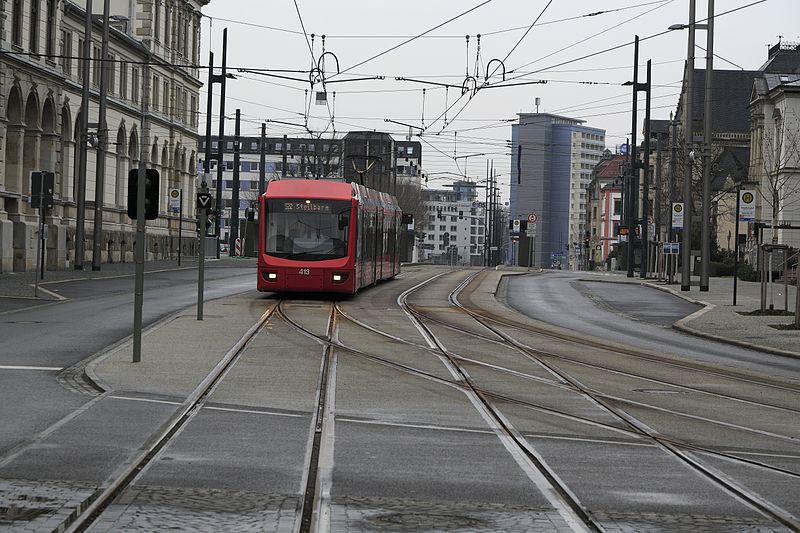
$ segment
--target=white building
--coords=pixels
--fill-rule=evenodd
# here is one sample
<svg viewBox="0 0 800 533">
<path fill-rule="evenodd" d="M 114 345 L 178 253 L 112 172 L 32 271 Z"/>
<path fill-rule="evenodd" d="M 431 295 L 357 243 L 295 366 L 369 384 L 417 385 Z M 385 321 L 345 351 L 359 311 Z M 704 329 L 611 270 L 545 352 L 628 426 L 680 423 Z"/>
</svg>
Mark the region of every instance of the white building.
<svg viewBox="0 0 800 533">
<path fill-rule="evenodd" d="M 82 85 L 82 54 L 85 14 L 83 2 L 64 0 L 0 0 L 0 87 L 0 272 L 34 269 L 36 253 L 37 212 L 28 206 L 31 171 L 55 172 L 55 205 L 48 216 L 47 268 L 56 269 L 71 266 L 75 260 L 76 196 Z M 138 167 L 142 138 L 149 139 L 145 150 L 152 167 L 160 171 L 160 218 L 148 223 L 148 256 L 162 258 L 177 253 L 178 216 L 168 212 L 167 189 L 180 187 L 188 196 L 194 190 L 198 116 L 199 71 L 192 66 L 199 61 L 201 8 L 210 0 L 112 0 L 108 58 L 109 74 L 107 125 L 109 144 L 105 165 L 102 261 L 131 260 L 135 228 L 126 215 L 128 170 Z M 104 2 L 95 1 L 92 37 L 91 100 L 89 107 L 89 123 L 98 123 L 99 60 L 103 20 L 97 16 Z M 84 261 L 91 262 L 94 212 L 96 151 L 90 146 L 87 160 Z M 150 88 L 148 132 L 140 131 L 146 69 Z M 182 247 L 185 253 L 194 253 L 194 220 L 184 222 Z M 186 200 L 184 217 L 193 218 L 193 202 Z"/>
<path fill-rule="evenodd" d="M 787 66 L 787 72 L 793 64 L 793 73 L 764 73 L 755 78 L 750 105 L 750 180 L 759 183 L 760 193 L 757 197 L 758 220 L 771 226 L 792 226 L 800 229 L 800 75 L 796 66 L 800 63 L 800 44 L 780 43 L 774 55 L 784 52 L 793 63 Z M 778 243 L 800 248 L 800 230 L 776 229 L 774 234 Z M 765 242 L 771 242 L 772 231 L 765 229 Z"/>
<path fill-rule="evenodd" d="M 423 190 L 423 202 L 426 220 L 419 222 L 416 227 L 418 234 L 425 233 L 421 243 L 419 257 L 422 262 L 428 260 L 438 264 L 477 266 L 484 264 L 485 214 L 484 202 L 478 200 L 477 188 L 474 183 L 463 181 L 454 182 L 452 190 Z"/>
<path fill-rule="evenodd" d="M 340 163 L 342 153 L 347 159 L 348 151 L 354 151 L 347 136 L 339 139 L 301 137 L 265 137 L 265 181 L 287 178 L 342 180 L 351 179 Z M 387 165 L 384 181 L 371 173 L 365 175 L 365 185 L 378 188 L 379 183 L 389 193 L 397 195 L 402 204 L 403 198 L 393 185 L 396 176 L 398 186 L 411 182 L 419 190 L 420 180 L 421 147 L 419 142 L 390 140 L 394 147 L 394 174 Z M 240 162 L 239 219 L 245 219 L 245 209 L 257 207 L 261 161 L 261 137 L 242 136 L 240 140 Z M 220 235 L 223 241 L 227 242 L 230 229 L 230 224 L 234 176 L 234 136 L 225 137 L 221 197 L 223 202 Z M 216 153 L 220 149 L 218 136 L 213 136 L 211 144 L 212 156 L 210 160 L 211 179 L 208 184 L 213 195 L 216 191 L 218 171 Z M 202 172 L 206 141 L 201 138 L 198 165 L 198 171 Z"/>
</svg>

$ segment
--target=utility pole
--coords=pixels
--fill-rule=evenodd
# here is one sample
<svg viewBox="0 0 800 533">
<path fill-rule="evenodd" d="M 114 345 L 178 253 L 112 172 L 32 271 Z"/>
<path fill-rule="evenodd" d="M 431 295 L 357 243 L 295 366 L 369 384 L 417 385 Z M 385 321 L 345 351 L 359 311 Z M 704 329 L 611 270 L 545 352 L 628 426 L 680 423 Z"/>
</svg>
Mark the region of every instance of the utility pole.
<svg viewBox="0 0 800 533">
<path fill-rule="evenodd" d="M 77 141 L 79 146 L 77 178 L 76 203 L 75 266 L 75 270 L 83 270 L 84 264 L 85 240 L 85 215 L 86 179 L 88 159 L 88 118 L 90 98 L 90 83 L 92 20 L 92 0 L 86 0 L 85 23 L 82 64 L 83 73 L 80 129 Z"/>
<path fill-rule="evenodd" d="M 677 119 L 670 114 L 671 140 L 670 173 L 669 190 L 669 203 L 668 242 L 673 242 L 673 234 L 672 207 L 675 202 L 675 187 L 677 176 L 677 155 L 678 151 L 677 138 Z M 668 266 L 668 284 L 673 283 L 673 257 L 671 254 Z M 677 262 L 674 266 L 677 267 Z"/>
<path fill-rule="evenodd" d="M 221 220 L 223 211 L 222 188 L 224 175 L 225 131 L 225 111 L 227 68 L 227 28 L 223 29 L 222 61 L 221 74 L 213 80 L 220 82 L 220 101 L 219 124 L 217 163 L 217 177 L 215 201 L 215 205 L 216 215 L 215 219 L 216 253 L 216 258 L 219 259 L 220 255 Z"/>
<path fill-rule="evenodd" d="M 213 85 L 218 78 L 213 74 L 214 64 L 214 53 L 209 51 L 207 108 L 206 117 L 205 149 L 203 165 L 204 172 L 200 187 L 197 192 L 204 194 L 208 194 L 208 183 L 211 177 L 210 168 L 210 163 L 212 152 L 211 140 L 212 132 Z M 199 241 L 198 252 L 198 282 L 197 305 L 197 320 L 203 320 L 204 288 L 204 270 L 207 216 L 209 211 L 208 207 L 200 207 L 196 205 Z M 223 162 L 217 161 L 218 168 Z"/>
<path fill-rule="evenodd" d="M 696 0 L 689 0 L 688 49 L 686 68 L 686 88 L 684 106 L 684 153 L 685 159 L 683 192 L 684 214 L 684 222 L 681 254 L 682 260 L 681 291 L 691 291 L 691 239 L 693 204 L 692 193 L 693 158 L 692 154 L 693 136 L 692 126 L 693 116 L 692 103 L 695 37 Z"/>
<path fill-rule="evenodd" d="M 656 242 L 662 241 L 662 219 L 663 215 L 662 204 L 663 203 L 662 190 L 663 183 L 661 166 L 662 164 L 662 136 L 659 134 L 656 138 L 656 173 L 655 177 L 656 181 L 655 204 L 655 238 Z"/>
<path fill-rule="evenodd" d="M 282 166 L 281 177 L 284 178 L 287 176 L 287 144 L 288 138 L 286 134 L 283 135 L 282 152 Z"/>
<path fill-rule="evenodd" d="M 266 135 L 266 123 L 262 123 L 261 128 L 260 158 L 258 192 L 259 196 L 264 194 L 266 187 L 266 150 L 267 146 Z"/>
<path fill-rule="evenodd" d="M 704 105 L 704 135 L 703 158 L 703 171 L 701 221 L 701 259 L 700 292 L 709 292 L 710 253 L 711 247 L 711 225 L 710 214 L 711 192 L 711 171 L 712 155 L 711 151 L 712 141 L 711 135 L 712 123 L 712 105 L 713 56 L 714 22 L 714 0 L 708 0 L 708 9 L 706 29 L 707 36 Z"/>
<path fill-rule="evenodd" d="M 230 216 L 230 227 L 228 245 L 229 243 L 229 256 L 233 258 L 236 254 L 235 246 L 239 235 L 239 209 L 240 167 L 240 109 L 236 109 L 235 122 L 233 183 Z"/>
<path fill-rule="evenodd" d="M 637 220 L 637 211 L 636 200 L 638 196 L 638 171 L 639 169 L 637 147 L 636 134 L 638 126 L 638 71 L 639 49 L 639 36 L 635 35 L 634 52 L 633 81 L 629 83 L 633 87 L 632 96 L 633 101 L 632 106 L 632 123 L 631 140 L 629 146 L 630 159 L 629 202 L 627 214 L 628 235 L 627 258 L 627 277 L 634 277 L 635 247 L 635 227 Z"/>
<path fill-rule="evenodd" d="M 98 142 L 96 157 L 95 201 L 93 235 L 92 271 L 101 271 L 102 239 L 102 232 L 105 176 L 106 166 L 106 157 L 109 137 L 106 117 L 107 103 L 108 70 L 113 67 L 107 63 L 108 52 L 110 0 L 104 0 L 102 41 L 100 61 L 95 63 L 95 68 L 101 68 L 99 95 Z"/>
<path fill-rule="evenodd" d="M 651 60 L 647 61 L 646 81 L 645 84 L 636 84 L 636 94 L 640 90 L 644 90 L 646 97 L 645 124 L 643 154 L 643 160 L 640 167 L 643 172 L 642 224 L 641 235 L 642 244 L 641 249 L 641 255 L 640 278 L 644 279 L 647 278 L 649 266 L 649 251 L 650 247 L 649 230 L 649 217 L 650 213 L 649 204 L 650 170 L 650 163 L 651 107 L 650 103 L 651 99 Z"/>
<path fill-rule="evenodd" d="M 494 233 L 494 209 L 495 193 L 493 159 L 490 163 L 490 184 L 489 207 L 488 227 L 490 247 L 489 250 L 489 266 L 494 266 L 494 252 L 491 248 L 496 245 L 496 241 Z"/>
<path fill-rule="evenodd" d="M 490 235 L 488 229 L 489 210 L 488 207 L 489 195 L 491 184 L 489 177 L 489 161 L 487 158 L 486 165 L 486 174 L 487 186 L 485 190 L 485 199 L 483 213 L 484 211 L 484 248 L 483 252 L 484 258 L 484 266 L 489 266 L 489 260 L 488 253 L 490 249 L 490 243 L 489 245 Z"/>
<path fill-rule="evenodd" d="M 137 207 L 136 234 L 134 254 L 135 261 L 134 318 L 133 353 L 132 361 L 136 363 L 141 361 L 142 308 L 143 304 L 144 278 L 144 261 L 146 249 L 145 222 L 145 194 L 146 170 L 149 163 L 149 144 L 150 140 L 148 119 L 149 115 L 149 104 L 151 85 L 149 64 L 151 60 L 151 54 L 147 54 L 147 62 L 143 65 L 141 111 L 142 115 L 140 127 L 142 136 L 140 150 L 137 186 Z"/>
</svg>

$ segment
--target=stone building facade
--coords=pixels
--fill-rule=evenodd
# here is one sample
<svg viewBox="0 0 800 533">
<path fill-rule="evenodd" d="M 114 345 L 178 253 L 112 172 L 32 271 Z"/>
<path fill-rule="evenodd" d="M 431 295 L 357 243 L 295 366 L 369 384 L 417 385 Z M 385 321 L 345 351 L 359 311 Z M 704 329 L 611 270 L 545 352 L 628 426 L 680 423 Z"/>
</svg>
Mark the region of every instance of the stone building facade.
<svg viewBox="0 0 800 533">
<path fill-rule="evenodd" d="M 89 107 L 89 137 L 97 134 L 100 64 L 109 65 L 107 117 L 108 149 L 105 161 L 102 262 L 132 260 L 135 227 L 126 215 L 128 170 L 139 167 L 142 138 L 150 139 L 143 149 L 150 166 L 161 172 L 160 218 L 147 224 L 149 258 L 163 258 L 177 252 L 178 215 L 168 212 L 167 190 L 180 187 L 188 198 L 196 186 L 196 162 L 199 88 L 200 10 L 209 0 L 112 0 L 108 58 L 100 63 L 102 27 L 102 1 L 95 0 L 91 63 L 91 101 Z M 31 270 L 35 267 L 38 211 L 29 207 L 31 171 L 55 172 L 54 206 L 47 214 L 48 237 L 46 259 L 47 269 L 62 269 L 74 266 L 78 176 L 77 164 L 81 138 L 80 121 L 85 4 L 68 0 L 0 0 L 0 272 Z M 96 149 L 90 145 L 87 156 L 84 261 L 91 263 L 95 190 Z M 183 250 L 190 255 L 194 250 L 193 202 L 185 201 L 183 232 Z M 147 70 L 150 84 L 146 131 L 142 132 L 144 75 Z"/>
</svg>

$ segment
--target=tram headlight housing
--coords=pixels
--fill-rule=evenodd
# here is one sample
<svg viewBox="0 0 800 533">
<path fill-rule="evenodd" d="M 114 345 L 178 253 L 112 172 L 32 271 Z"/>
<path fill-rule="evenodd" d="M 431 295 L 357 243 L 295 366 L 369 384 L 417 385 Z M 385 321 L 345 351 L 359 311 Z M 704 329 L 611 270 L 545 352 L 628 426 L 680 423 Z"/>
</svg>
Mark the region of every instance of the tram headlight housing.
<svg viewBox="0 0 800 533">
<path fill-rule="evenodd" d="M 332 275 L 332 279 L 333 283 L 342 283 L 347 280 L 349 274 L 345 273 L 335 273 L 333 274 Z"/>
<path fill-rule="evenodd" d="M 269 281 L 273 282 L 277 280 L 278 276 L 279 275 L 275 272 L 264 272 L 263 275 L 266 280 Z"/>
</svg>

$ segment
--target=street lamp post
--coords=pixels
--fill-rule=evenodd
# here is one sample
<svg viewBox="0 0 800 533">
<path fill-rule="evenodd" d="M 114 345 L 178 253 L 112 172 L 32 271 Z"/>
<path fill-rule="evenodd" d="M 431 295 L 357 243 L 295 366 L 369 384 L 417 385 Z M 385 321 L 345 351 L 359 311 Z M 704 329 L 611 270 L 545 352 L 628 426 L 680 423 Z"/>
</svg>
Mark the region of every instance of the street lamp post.
<svg viewBox="0 0 800 533">
<path fill-rule="evenodd" d="M 711 180 L 710 176 L 711 162 L 711 112 L 713 69 L 714 8 L 714 0 L 708 0 L 707 29 L 707 40 L 704 105 L 704 128 L 703 171 L 701 221 L 701 259 L 700 292 L 709 292 L 709 285 L 711 234 L 710 207 L 711 199 Z"/>
<path fill-rule="evenodd" d="M 691 228 L 692 214 L 691 185 L 694 157 L 692 146 L 693 139 L 691 97 L 692 93 L 694 62 L 695 34 L 696 29 L 707 29 L 707 43 L 706 74 L 704 98 L 704 115 L 703 166 L 701 219 L 701 258 L 700 291 L 709 291 L 710 235 L 711 230 L 710 219 L 710 199 L 711 133 L 711 95 L 713 75 L 713 46 L 714 0 L 708 0 L 708 9 L 707 24 L 699 24 L 695 23 L 696 0 L 689 0 L 689 24 L 670 25 L 669 30 L 689 29 L 687 66 L 686 70 L 685 127 L 685 151 L 687 155 L 686 162 L 683 193 L 685 222 L 682 255 L 683 262 L 681 291 L 689 291 L 691 283 Z"/>
<path fill-rule="evenodd" d="M 696 0 L 689 0 L 689 25 L 679 24 L 669 26 L 670 30 L 689 29 L 687 53 L 686 74 L 686 88 L 684 102 L 684 150 L 685 158 L 683 192 L 684 212 L 684 226 L 682 233 L 681 254 L 682 260 L 681 291 L 690 291 L 691 285 L 691 232 L 693 204 L 691 194 L 693 163 L 692 145 L 693 141 L 692 120 L 693 120 L 692 103 L 695 40 L 695 26 Z"/>
</svg>

